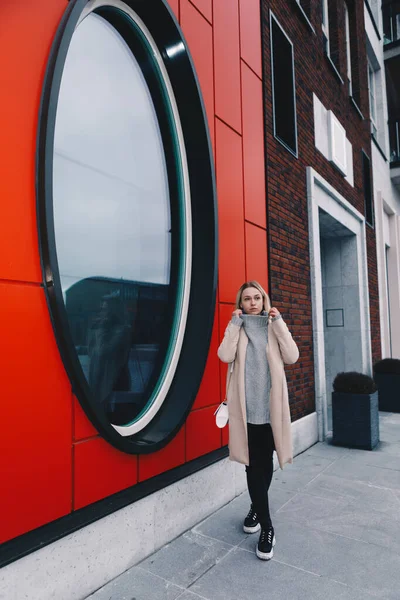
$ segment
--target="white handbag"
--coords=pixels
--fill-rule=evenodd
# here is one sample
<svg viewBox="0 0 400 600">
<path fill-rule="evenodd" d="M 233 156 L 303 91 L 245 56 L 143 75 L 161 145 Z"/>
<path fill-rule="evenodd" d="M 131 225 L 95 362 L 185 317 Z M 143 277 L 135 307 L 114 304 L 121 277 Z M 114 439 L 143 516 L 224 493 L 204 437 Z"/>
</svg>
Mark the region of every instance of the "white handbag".
<svg viewBox="0 0 400 600">
<path fill-rule="evenodd" d="M 216 425 L 219 429 L 225 427 L 228 422 L 229 418 L 229 412 L 227 402 L 227 397 L 228 389 L 234 364 L 234 362 L 232 362 L 229 367 L 229 374 L 227 382 L 226 393 L 224 401 L 220 404 L 214 413 L 216 420 Z"/>
<path fill-rule="evenodd" d="M 219 405 L 214 414 L 216 418 L 216 423 L 217 427 L 221 428 L 225 427 L 228 422 L 229 416 L 228 407 L 226 401 L 224 401 Z"/>
</svg>

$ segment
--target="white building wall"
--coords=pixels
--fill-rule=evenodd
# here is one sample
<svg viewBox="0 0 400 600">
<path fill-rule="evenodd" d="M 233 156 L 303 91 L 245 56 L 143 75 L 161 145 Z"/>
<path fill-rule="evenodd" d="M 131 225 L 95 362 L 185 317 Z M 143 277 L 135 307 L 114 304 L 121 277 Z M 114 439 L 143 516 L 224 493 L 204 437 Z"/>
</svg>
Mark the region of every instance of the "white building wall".
<svg viewBox="0 0 400 600">
<path fill-rule="evenodd" d="M 400 208 L 400 190 L 392 182 L 389 161 L 389 143 L 387 123 L 388 118 L 383 44 L 382 21 L 381 11 L 375 10 L 374 12 L 381 39 L 379 38 L 366 5 L 364 5 L 365 26 L 367 39 L 367 48 L 369 60 L 375 70 L 376 120 L 377 131 L 376 138 L 377 144 L 372 140 L 372 151 L 371 160 L 373 175 L 373 186 L 375 225 L 377 244 L 378 278 L 380 305 L 380 318 L 382 357 L 400 357 L 400 249 L 399 230 Z"/>
</svg>

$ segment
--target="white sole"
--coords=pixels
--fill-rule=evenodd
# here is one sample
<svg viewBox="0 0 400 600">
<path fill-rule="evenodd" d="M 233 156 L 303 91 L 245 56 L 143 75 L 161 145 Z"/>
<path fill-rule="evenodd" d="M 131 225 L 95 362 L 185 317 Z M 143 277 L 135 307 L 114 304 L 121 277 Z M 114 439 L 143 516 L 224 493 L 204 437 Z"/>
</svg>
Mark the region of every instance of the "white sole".
<svg viewBox="0 0 400 600">
<path fill-rule="evenodd" d="M 244 532 L 250 534 L 258 532 L 260 529 L 261 527 L 259 522 L 257 525 L 253 527 L 249 527 L 243 526 L 243 528 Z"/>
<path fill-rule="evenodd" d="M 275 546 L 276 542 L 275 535 L 273 539 L 272 546 L 273 546 L 270 552 L 268 553 L 259 552 L 258 547 L 256 547 L 256 554 L 259 559 L 264 560 L 269 560 L 273 557 L 274 551 L 273 553 L 273 548 Z"/>
</svg>

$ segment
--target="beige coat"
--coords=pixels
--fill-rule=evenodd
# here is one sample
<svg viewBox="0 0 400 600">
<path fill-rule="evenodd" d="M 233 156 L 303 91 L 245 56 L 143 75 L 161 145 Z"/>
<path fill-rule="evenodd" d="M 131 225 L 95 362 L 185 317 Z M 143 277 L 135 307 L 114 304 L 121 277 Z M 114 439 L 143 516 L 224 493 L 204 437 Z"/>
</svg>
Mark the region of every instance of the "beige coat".
<svg viewBox="0 0 400 600">
<path fill-rule="evenodd" d="M 293 461 L 290 411 L 289 407 L 287 383 L 283 364 L 294 364 L 299 356 L 299 351 L 284 320 L 280 318 L 269 322 L 268 339 L 266 350 L 270 371 L 271 382 L 270 399 L 270 418 L 276 450 L 280 467 Z M 222 362 L 229 363 L 227 380 L 229 384 L 227 392 L 227 399 L 229 414 L 229 459 L 245 464 L 249 464 L 245 391 L 245 379 L 244 375 L 246 351 L 248 340 L 244 328 L 230 322 L 227 326 L 223 340 L 218 350 L 218 355 Z"/>
</svg>

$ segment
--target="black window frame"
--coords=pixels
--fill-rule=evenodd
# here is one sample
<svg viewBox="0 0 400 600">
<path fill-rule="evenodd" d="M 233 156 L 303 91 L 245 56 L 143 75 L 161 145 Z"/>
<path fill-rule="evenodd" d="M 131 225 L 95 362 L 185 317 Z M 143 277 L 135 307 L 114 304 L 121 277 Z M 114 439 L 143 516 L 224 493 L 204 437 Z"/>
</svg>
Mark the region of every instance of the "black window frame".
<svg viewBox="0 0 400 600">
<path fill-rule="evenodd" d="M 367 224 L 373 228 L 374 228 L 374 210 L 373 193 L 372 182 L 371 161 L 369 157 L 364 150 L 361 151 L 362 167 L 363 184 L 364 204 L 364 213 L 365 219 Z"/>
<path fill-rule="evenodd" d="M 279 21 L 275 16 L 271 10 L 270 12 L 270 40 L 271 62 L 271 79 L 272 101 L 273 130 L 274 136 L 294 157 L 298 158 L 298 140 L 297 121 L 296 98 L 295 64 L 294 55 L 294 45 Z M 275 67 L 279 68 L 274 57 L 274 46 L 273 23 L 276 25 L 288 42 L 291 48 L 291 79 L 292 83 L 293 131 L 294 149 L 290 144 L 290 143 L 281 136 L 277 130 L 276 107 L 277 103 L 276 100 Z"/>
</svg>

